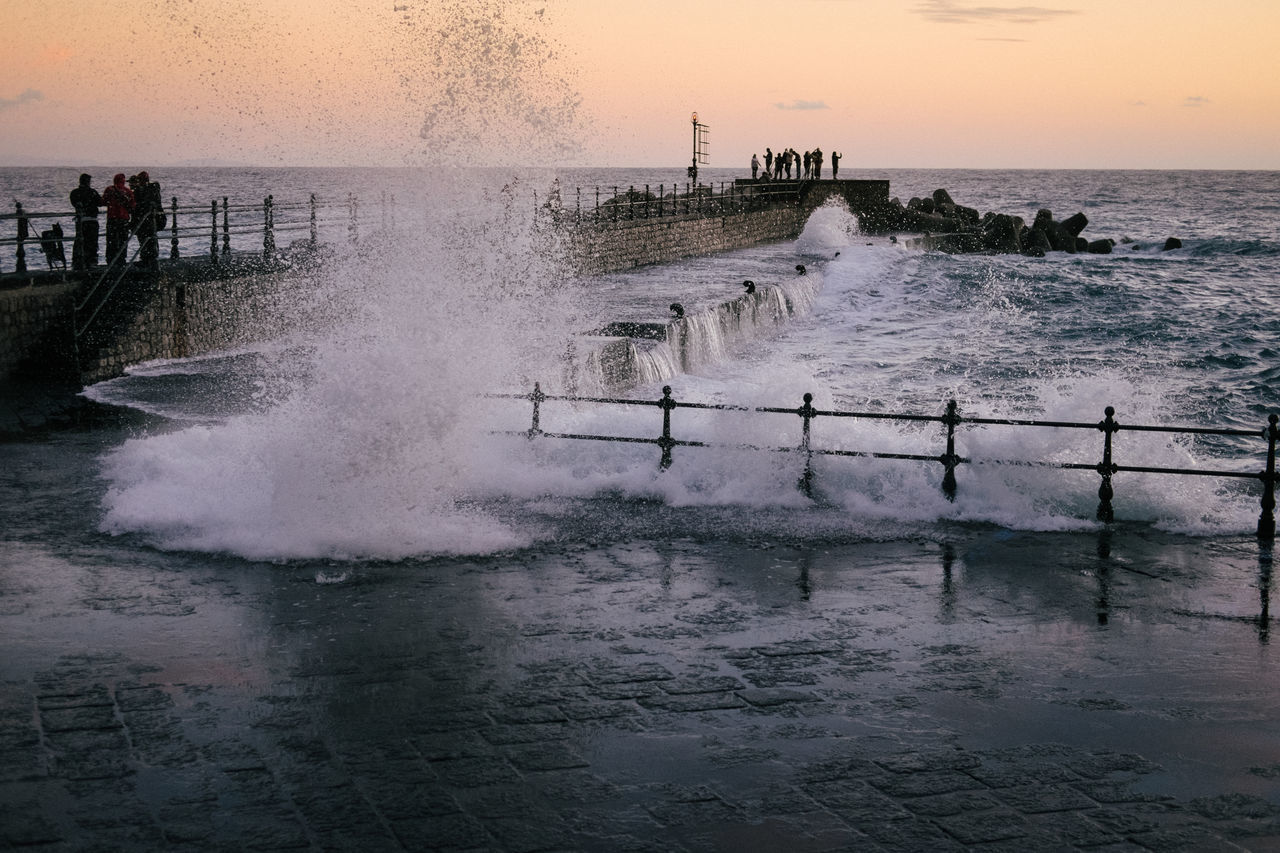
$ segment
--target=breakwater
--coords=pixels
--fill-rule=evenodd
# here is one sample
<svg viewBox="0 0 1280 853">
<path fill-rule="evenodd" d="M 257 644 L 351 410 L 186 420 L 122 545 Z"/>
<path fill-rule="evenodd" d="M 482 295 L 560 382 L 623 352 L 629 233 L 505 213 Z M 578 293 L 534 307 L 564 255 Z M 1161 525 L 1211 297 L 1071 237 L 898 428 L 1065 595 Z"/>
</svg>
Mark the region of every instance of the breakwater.
<svg viewBox="0 0 1280 853">
<path fill-rule="evenodd" d="M 149 360 L 199 355 L 281 333 L 278 323 L 264 329 L 261 317 L 288 317 L 297 313 L 280 309 L 308 288 L 307 277 L 315 271 L 310 261 L 339 247 L 319 241 L 320 226 L 335 223 L 345 229 L 351 252 L 369 242 L 359 237 L 358 204 L 353 198 L 344 205 L 278 204 L 268 195 L 261 205 L 219 205 L 182 207 L 173 199 L 161 244 L 169 250 L 155 271 L 126 267 L 119 276 L 106 276 L 102 267 L 87 273 L 52 268 L 39 272 L 29 268 L 27 250 L 36 246 L 27 236 L 62 214 L 22 212 L 2 217 L 18 222 L 17 238 L 0 241 L 14 244 L 20 263 L 0 278 L 0 382 L 57 380 L 68 385 L 89 384 L 122 374 L 128 366 Z M 835 196 L 856 213 L 868 216 L 888 203 L 888 181 L 737 182 L 719 187 L 686 187 L 685 193 L 628 189 L 586 209 L 548 203 L 539 210 L 538 225 L 549 252 L 567 261 L 576 274 L 588 276 L 796 238 L 813 210 Z M 650 361 L 646 343 L 619 342 L 601 356 L 603 383 L 615 387 L 622 376 L 641 375 L 616 366 Z M 726 303 L 725 317 L 756 316 L 764 293 Z M 672 333 L 676 363 L 690 356 L 677 322 Z M 289 233 L 302 234 L 282 249 Z M 684 325 L 704 322 L 693 316 Z"/>
</svg>

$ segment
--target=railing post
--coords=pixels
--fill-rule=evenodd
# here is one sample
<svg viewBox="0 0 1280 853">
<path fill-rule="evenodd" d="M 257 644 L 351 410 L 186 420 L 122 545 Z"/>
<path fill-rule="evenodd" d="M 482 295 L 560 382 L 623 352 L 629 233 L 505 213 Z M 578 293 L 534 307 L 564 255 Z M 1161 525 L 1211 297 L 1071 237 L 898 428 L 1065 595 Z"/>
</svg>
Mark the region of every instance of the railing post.
<svg viewBox="0 0 1280 853">
<path fill-rule="evenodd" d="M 1277 440 L 1280 436 L 1280 429 L 1277 425 L 1280 417 L 1274 413 L 1269 416 L 1269 425 L 1263 432 L 1268 441 L 1267 467 L 1261 478 L 1263 482 L 1263 495 L 1261 499 L 1261 512 L 1257 529 L 1257 538 L 1268 541 L 1275 540 L 1275 525 L 1274 510 L 1276 505 L 1275 494 L 1275 487 L 1277 479 L 1276 466 L 1276 450 Z"/>
<path fill-rule="evenodd" d="M 658 217 L 661 218 L 664 214 L 664 207 L 665 197 L 664 184 L 660 184 L 658 198 L 659 198 L 658 213 Z"/>
<path fill-rule="evenodd" d="M 660 463 L 660 470 L 666 471 L 672 464 L 672 456 L 671 451 L 675 443 L 671 436 L 671 422 L 670 413 L 677 405 L 676 401 L 671 397 L 671 387 L 668 385 L 663 387 L 663 397 L 659 404 L 663 411 L 663 434 L 657 442 L 662 452 Z"/>
<path fill-rule="evenodd" d="M 229 206 L 228 197 L 223 197 L 223 235 L 222 254 L 227 257 L 230 253 L 229 214 Z"/>
<path fill-rule="evenodd" d="M 540 403 L 546 400 L 546 395 L 540 390 L 540 383 L 535 382 L 534 390 L 527 397 L 533 404 L 531 428 L 527 431 L 526 435 L 530 440 L 542 434 L 540 427 Z"/>
<path fill-rule="evenodd" d="M 942 483 L 942 490 L 948 501 L 954 502 L 957 489 L 955 470 L 960 458 L 955 454 L 955 427 L 961 422 L 956 401 L 952 399 L 948 403 L 946 412 L 943 417 L 942 422 L 947 426 L 947 434 L 946 453 L 938 459 L 946 467 Z"/>
<path fill-rule="evenodd" d="M 273 227 L 273 195 L 268 195 L 264 200 L 264 227 L 263 250 L 264 259 L 270 260 L 273 256 L 275 252 L 275 245 Z"/>
<path fill-rule="evenodd" d="M 581 223 L 581 187 L 576 187 L 575 219 L 575 222 Z"/>
<path fill-rule="evenodd" d="M 316 197 L 313 192 L 310 196 L 310 242 L 313 249 L 317 246 L 318 242 L 317 208 Z"/>
<path fill-rule="evenodd" d="M 218 259 L 218 248 L 217 211 L 217 203 L 216 199 L 211 202 L 211 240 L 210 247 L 211 261 L 216 263 Z"/>
<path fill-rule="evenodd" d="M 619 206 L 617 202 L 618 192 L 618 187 L 614 185 L 613 190 L 611 218 L 615 223 L 618 219 L 618 208 Z"/>
<path fill-rule="evenodd" d="M 634 204 L 635 192 L 634 185 L 629 187 L 628 198 L 628 212 L 627 217 L 629 221 L 634 219 Z"/>
<path fill-rule="evenodd" d="M 171 197 L 171 220 L 170 224 L 171 228 L 171 246 L 170 259 L 178 259 L 180 255 L 178 233 L 178 205 L 177 196 Z"/>
<path fill-rule="evenodd" d="M 26 256 L 24 242 L 29 236 L 29 224 L 20 202 L 15 202 L 17 221 L 16 265 L 15 271 L 19 273 L 27 273 Z"/>
<path fill-rule="evenodd" d="M 811 440 L 811 419 L 816 416 L 816 411 L 811 405 L 813 397 L 812 393 L 804 393 L 803 398 L 803 405 L 796 410 L 798 415 L 802 418 L 802 428 L 801 449 L 805 455 L 805 462 L 803 474 L 798 483 L 798 487 L 806 497 L 812 498 L 812 486 L 813 478 Z"/>
<path fill-rule="evenodd" d="M 645 213 L 644 218 L 649 219 L 651 215 L 651 201 L 650 184 L 645 184 L 645 200 L 644 207 Z"/>
<path fill-rule="evenodd" d="M 600 218 L 599 209 L 600 204 L 599 199 L 599 188 L 597 185 L 595 188 L 595 199 L 594 220 L 598 223 Z"/>
<path fill-rule="evenodd" d="M 1117 469 L 1112 460 L 1112 436 L 1120 427 L 1113 417 L 1115 412 L 1114 407 L 1108 406 L 1104 410 L 1105 420 L 1099 423 L 1098 428 L 1104 432 L 1104 447 L 1103 458 L 1097 468 L 1102 480 L 1098 493 L 1100 499 L 1096 517 L 1100 522 L 1109 523 L 1114 522 L 1112 476 Z"/>
</svg>

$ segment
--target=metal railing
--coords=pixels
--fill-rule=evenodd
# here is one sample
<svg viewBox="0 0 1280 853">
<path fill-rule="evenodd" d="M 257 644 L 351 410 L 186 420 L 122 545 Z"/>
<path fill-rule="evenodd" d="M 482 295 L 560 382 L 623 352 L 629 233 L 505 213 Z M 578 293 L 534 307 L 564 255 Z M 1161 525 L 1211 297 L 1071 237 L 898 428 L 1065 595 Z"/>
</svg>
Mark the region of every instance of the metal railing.
<svg viewBox="0 0 1280 853">
<path fill-rule="evenodd" d="M 232 204 L 226 196 L 207 205 L 181 205 L 174 196 L 165 210 L 169 222 L 156 234 L 162 248 L 168 245 L 167 259 L 204 257 L 217 264 L 231 257 L 234 247 L 237 252 L 261 255 L 268 260 L 277 256 L 281 245 L 288 247 L 300 239 L 312 248 L 318 245 L 324 235 L 336 240 L 343 233 L 351 244 L 359 241 L 359 202 L 353 194 L 343 201 L 320 203 L 313 193 L 306 202 L 278 202 L 270 194 L 260 203 Z M 75 241 L 75 211 L 28 211 L 17 201 L 14 212 L 0 214 L 0 273 L 30 273 L 35 265 L 30 255 L 44 252 L 49 270 L 57 263 L 65 270 L 67 250 Z M 382 194 L 381 202 L 383 231 L 395 225 L 395 197 Z M 41 238 L 56 223 L 62 232 L 47 240 Z"/>
<path fill-rule="evenodd" d="M 1276 446 L 1280 437 L 1279 416 L 1272 413 L 1261 431 L 1206 427 L 1132 425 L 1116 422 L 1114 407 L 1106 406 L 1103 420 L 1096 423 L 1027 419 L 963 417 L 952 399 L 940 415 L 814 409 L 811 394 L 805 393 L 800 407 L 753 407 L 676 401 L 666 385 L 661 400 L 646 400 L 545 394 L 536 382 L 532 392 L 525 394 L 489 394 L 489 398 L 526 400 L 532 403 L 532 424 L 523 432 L 498 431 L 503 434 L 540 438 L 655 444 L 660 450 L 659 468 L 666 471 L 673 463 L 672 450 L 677 447 L 710 447 L 801 454 L 804 461 L 797 488 L 812 498 L 815 476 L 813 461 L 815 456 L 855 457 L 940 463 L 944 470 L 940 486 L 947 499 L 954 501 L 957 493 L 956 468 L 965 464 L 997 465 L 1095 471 L 1101 479 L 1096 519 L 1109 524 L 1114 521 L 1112 477 L 1119 473 L 1143 473 L 1259 480 L 1263 486 L 1256 536 L 1269 542 L 1275 538 L 1275 528 Z M 1149 432 L 1209 436 L 1261 438 L 1266 441 L 1265 468 L 1257 472 L 1119 464 L 1114 459 L 1113 436 L 1120 431 Z M 1103 434 L 1102 456 L 1098 462 L 991 459 L 977 460 L 955 454 L 956 427 L 966 424 L 1098 431 Z M 941 423 L 945 428 L 945 449 L 938 453 L 901 453 L 814 447 L 811 425 L 819 417 Z M 729 411 L 797 415 L 802 420 L 798 445 L 765 447 L 749 444 L 720 444 L 675 438 L 672 433 L 672 412 L 678 409 Z M 541 405 L 549 401 L 658 407 L 662 412 L 661 434 L 654 437 L 616 436 L 544 431 L 541 426 Z"/>
<path fill-rule="evenodd" d="M 635 185 L 605 187 L 575 188 L 570 202 L 558 191 L 553 191 L 540 201 L 535 192 L 534 199 L 537 212 L 556 221 L 568 221 L 577 224 L 603 224 L 662 218 L 696 218 L 717 216 L 799 204 L 803 182 L 782 180 L 756 182 L 719 182 L 718 192 L 715 184 L 659 184 L 655 190 L 649 183 L 638 189 Z"/>
</svg>

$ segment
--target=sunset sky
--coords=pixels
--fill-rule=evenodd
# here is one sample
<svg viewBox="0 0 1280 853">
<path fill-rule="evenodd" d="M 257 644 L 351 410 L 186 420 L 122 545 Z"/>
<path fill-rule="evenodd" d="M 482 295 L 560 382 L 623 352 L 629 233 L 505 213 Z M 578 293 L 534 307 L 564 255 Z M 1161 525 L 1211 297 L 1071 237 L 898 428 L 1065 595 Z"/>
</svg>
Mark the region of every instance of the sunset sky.
<svg viewBox="0 0 1280 853">
<path fill-rule="evenodd" d="M 630 3 L 611 0 L 340 0 L 7 0 L 0 44 L 0 165 L 177 165 L 212 162 L 264 165 L 513 165 L 684 166 L 690 158 L 692 110 L 711 127 L 711 167 L 743 167 L 767 146 L 843 150 L 845 167 L 1279 169 L 1280 165 L 1280 2 L 1271 0 L 1043 0 L 1048 5 L 1024 5 L 1015 0 L 651 0 Z"/>
</svg>

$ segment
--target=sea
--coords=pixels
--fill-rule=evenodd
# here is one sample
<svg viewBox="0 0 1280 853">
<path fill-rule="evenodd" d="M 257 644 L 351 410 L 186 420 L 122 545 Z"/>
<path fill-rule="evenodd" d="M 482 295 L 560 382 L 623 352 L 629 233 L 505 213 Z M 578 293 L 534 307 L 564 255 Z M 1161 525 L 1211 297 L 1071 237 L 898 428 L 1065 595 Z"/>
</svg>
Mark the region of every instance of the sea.
<svg viewBox="0 0 1280 853">
<path fill-rule="evenodd" d="M 1039 209 L 1089 218 L 1084 237 L 1114 239 L 1112 254 L 954 255 L 910 249 L 904 240 L 862 232 L 856 217 L 838 205 L 815 210 L 799 239 L 592 278 L 573 276 L 554 233 L 621 189 L 683 190 L 683 173 L 673 169 L 482 170 L 222 168 L 151 169 L 165 198 L 200 211 L 225 199 L 250 209 L 268 195 L 282 208 L 320 198 L 330 262 L 289 310 L 325 318 L 300 324 L 261 316 L 261 343 L 251 348 L 134 366 L 127 375 L 84 389 L 84 397 L 132 413 L 126 425 L 5 444 L 80 498 L 66 521 L 78 534 L 239 559 L 426 559 L 630 536 L 773 537 L 816 543 L 927 537 L 958 523 L 1028 531 L 1095 530 L 1100 475 L 1084 467 L 1102 462 L 1105 409 L 1122 425 L 1226 428 L 1251 434 L 1230 436 L 1123 430 L 1113 437 L 1116 465 L 1255 473 L 1265 468 L 1267 416 L 1280 410 L 1280 305 L 1272 291 L 1280 276 L 1280 173 L 1215 171 L 842 170 L 841 177 L 883 179 L 902 201 L 944 189 L 961 205 L 1033 219 Z M 611 397 L 646 401 L 637 406 L 552 400 L 539 407 L 544 432 L 653 439 L 661 433 L 663 386 L 680 402 L 727 407 L 673 411 L 670 436 L 706 447 L 677 446 L 665 468 L 653 443 L 512 438 L 532 425 L 532 404 L 494 394 L 593 394 L 574 363 L 601 341 L 589 333 L 612 321 L 666 321 L 671 303 L 681 302 L 700 335 L 692 367 L 653 347 L 645 380 Z M 1113 477 L 1115 519 L 1178 536 L 1238 536 L 1256 529 L 1261 488 L 1257 479 L 1122 472 Z M 28 211 L 61 211 L 81 169 L 2 169 L 0 185 Z M 792 308 L 785 320 L 727 330 L 705 320 L 716 305 L 740 296 L 748 279 Z M 945 452 L 945 428 L 937 419 L 954 399 L 961 417 L 1077 423 L 1076 428 L 960 424 L 955 437 L 957 492 L 948 499 L 939 462 L 891 458 Z M 850 455 L 800 455 L 801 417 L 742 409 L 798 409 L 809 393 L 817 410 L 865 417 L 818 416 L 811 424 L 810 447 Z M 59 538 L 41 520 L 9 523 L 10 535 Z M 720 186 L 742 175 L 734 169 L 709 169 L 701 180 Z M 358 199 L 361 237 L 349 234 L 353 199 Z M 102 186 L 114 168 L 87 169 Z M 811 491 L 795 487 L 809 463 Z M 547 216 L 548 201 L 558 196 L 561 217 Z"/>
</svg>

